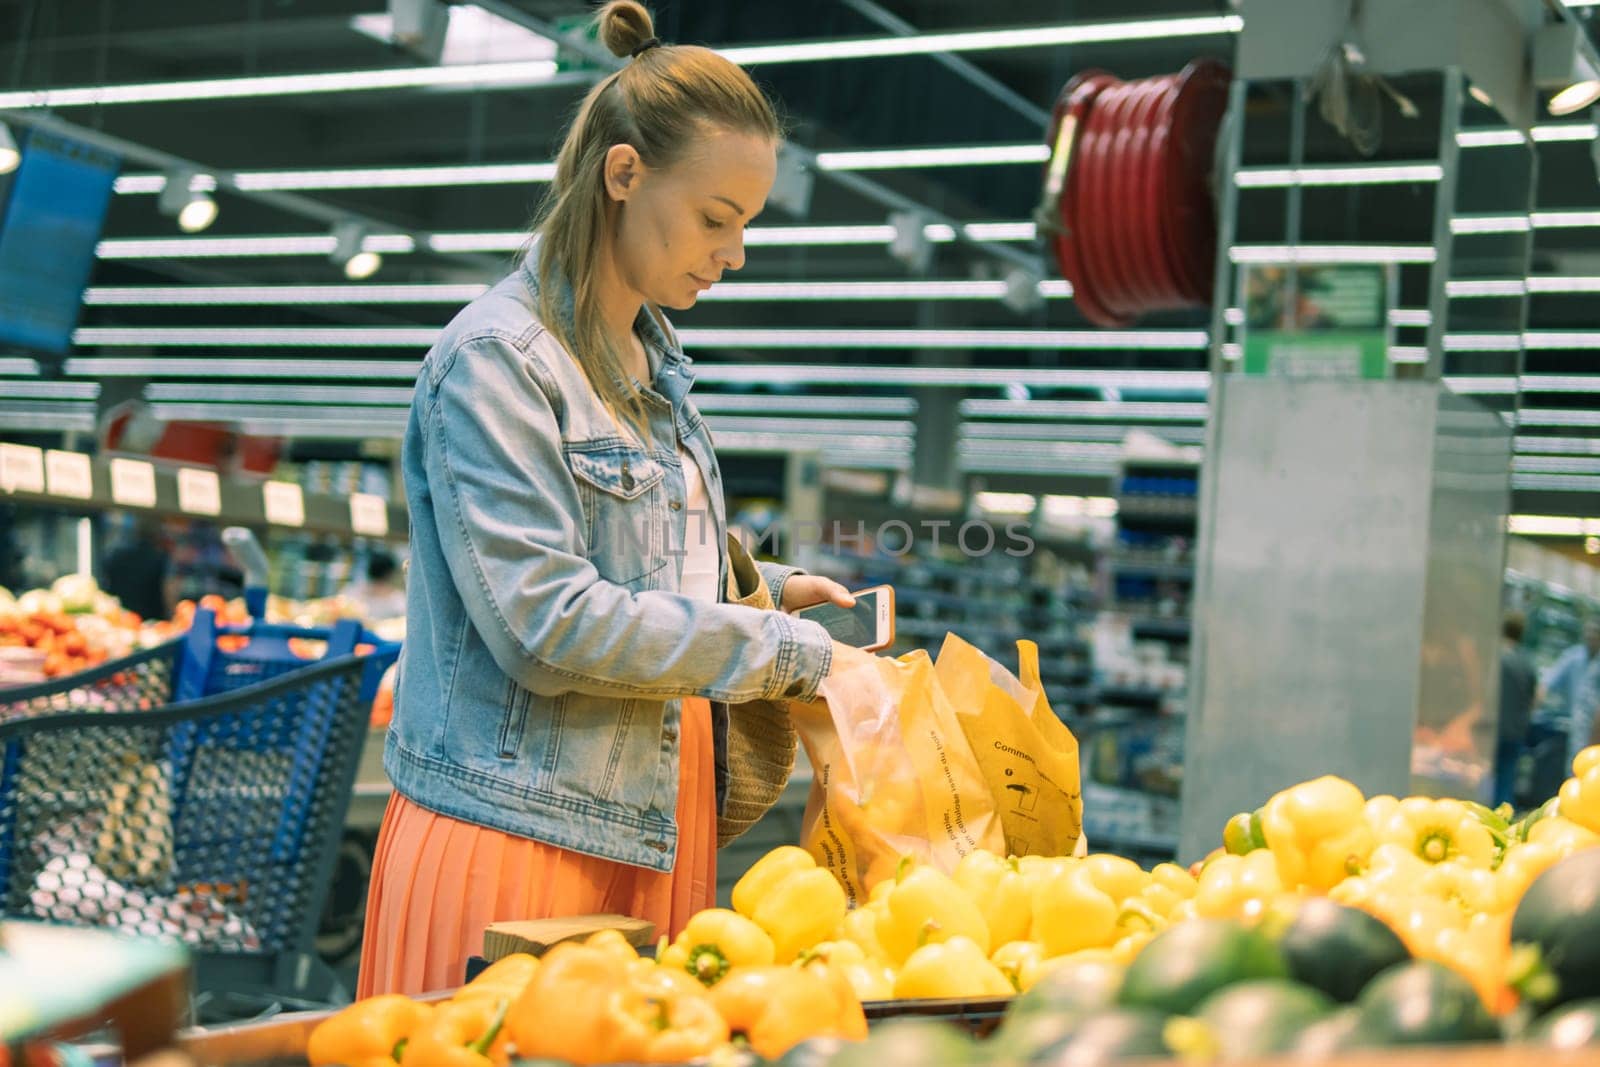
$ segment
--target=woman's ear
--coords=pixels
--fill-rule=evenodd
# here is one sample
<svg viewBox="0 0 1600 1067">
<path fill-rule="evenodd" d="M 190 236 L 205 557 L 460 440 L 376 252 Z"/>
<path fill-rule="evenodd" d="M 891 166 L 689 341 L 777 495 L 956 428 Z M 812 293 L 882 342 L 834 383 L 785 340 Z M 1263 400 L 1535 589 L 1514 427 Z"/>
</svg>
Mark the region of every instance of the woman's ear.
<svg viewBox="0 0 1600 1067">
<path fill-rule="evenodd" d="M 607 151 L 604 161 L 604 182 L 607 194 L 611 200 L 620 202 L 628 199 L 637 188 L 645 172 L 645 167 L 637 150 L 629 144 L 615 144 Z"/>
</svg>

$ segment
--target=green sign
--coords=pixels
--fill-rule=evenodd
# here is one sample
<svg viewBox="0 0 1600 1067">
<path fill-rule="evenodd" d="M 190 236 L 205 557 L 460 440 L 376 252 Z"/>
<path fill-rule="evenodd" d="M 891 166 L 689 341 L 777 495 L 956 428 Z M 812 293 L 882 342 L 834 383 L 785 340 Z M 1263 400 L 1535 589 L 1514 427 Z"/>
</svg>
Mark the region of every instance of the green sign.
<svg viewBox="0 0 1600 1067">
<path fill-rule="evenodd" d="M 1344 377 L 1383 378 L 1388 375 L 1387 276 L 1382 265 L 1287 265 L 1249 264 L 1241 274 L 1244 287 L 1243 370 L 1248 374 L 1294 377 Z"/>
</svg>

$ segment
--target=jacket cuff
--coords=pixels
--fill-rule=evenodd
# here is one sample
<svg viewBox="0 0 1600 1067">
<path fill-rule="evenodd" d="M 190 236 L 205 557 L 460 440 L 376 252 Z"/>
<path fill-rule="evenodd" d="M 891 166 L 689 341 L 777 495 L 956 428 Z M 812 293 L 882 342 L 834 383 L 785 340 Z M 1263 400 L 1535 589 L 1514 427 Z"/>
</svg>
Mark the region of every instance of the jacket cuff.
<svg viewBox="0 0 1600 1067">
<path fill-rule="evenodd" d="M 795 575 L 808 573 L 804 569 L 773 562 L 756 561 L 756 566 L 771 592 L 773 605 L 776 610 L 782 610 L 782 596 L 783 588 L 789 578 Z"/>
<path fill-rule="evenodd" d="M 833 654 L 832 639 L 821 625 L 808 619 L 800 619 L 781 612 L 774 612 L 771 617 L 777 619 L 785 630 L 779 664 L 765 698 L 769 700 L 789 700 L 809 702 L 815 699 L 817 690 L 830 671 Z"/>
</svg>

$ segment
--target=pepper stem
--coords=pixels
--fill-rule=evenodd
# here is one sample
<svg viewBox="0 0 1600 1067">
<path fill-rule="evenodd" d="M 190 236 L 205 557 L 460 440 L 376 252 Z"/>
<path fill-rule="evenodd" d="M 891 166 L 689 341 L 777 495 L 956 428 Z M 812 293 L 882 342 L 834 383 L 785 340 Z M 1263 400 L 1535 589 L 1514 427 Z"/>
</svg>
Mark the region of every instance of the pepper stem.
<svg viewBox="0 0 1600 1067">
<path fill-rule="evenodd" d="M 1432 829 L 1424 833 L 1418 840 L 1416 850 L 1417 855 L 1428 863 L 1437 864 L 1448 858 L 1451 853 L 1453 839 L 1448 832 L 1438 829 Z"/>
<path fill-rule="evenodd" d="M 1542 1004 L 1551 1000 L 1560 993 L 1560 981 L 1544 961 L 1542 952 L 1538 945 L 1530 943 L 1518 943 L 1513 946 L 1507 967 L 1506 982 L 1525 1001 Z"/>
<path fill-rule="evenodd" d="M 685 965 L 686 971 L 704 985 L 712 986 L 726 975 L 731 965 L 726 955 L 717 945 L 708 943 L 694 946 L 689 951 Z"/>
<path fill-rule="evenodd" d="M 467 1046 L 469 1050 L 480 1055 L 484 1055 L 498 1036 L 505 1022 L 509 1010 L 510 1000 L 503 998 L 498 1003 L 496 1011 L 490 1022 L 488 1029 L 478 1039 Z"/>
</svg>

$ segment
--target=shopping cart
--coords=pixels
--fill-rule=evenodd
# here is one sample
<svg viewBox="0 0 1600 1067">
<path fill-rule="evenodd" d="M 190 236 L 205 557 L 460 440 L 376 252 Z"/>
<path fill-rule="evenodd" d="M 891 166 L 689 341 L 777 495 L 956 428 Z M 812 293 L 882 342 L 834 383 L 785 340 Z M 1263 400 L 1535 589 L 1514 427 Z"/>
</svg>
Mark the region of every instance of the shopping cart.
<svg viewBox="0 0 1600 1067">
<path fill-rule="evenodd" d="M 0 721 L 0 842 L 0 902 L 6 915 L 182 940 L 194 953 L 196 988 L 201 995 L 267 998 L 281 1004 L 325 1003 L 344 996 L 333 974 L 315 955 L 314 941 L 366 729 L 370 706 L 361 697 L 368 657 L 341 654 L 230 692 L 155 707 L 67 702 Z"/>
</svg>

